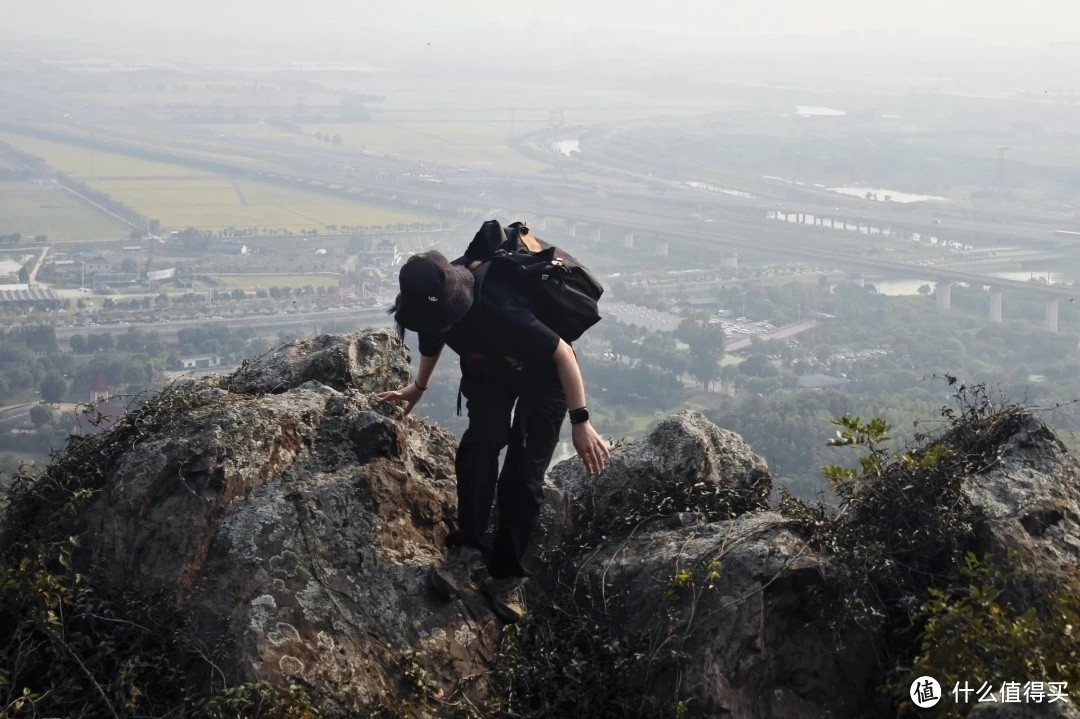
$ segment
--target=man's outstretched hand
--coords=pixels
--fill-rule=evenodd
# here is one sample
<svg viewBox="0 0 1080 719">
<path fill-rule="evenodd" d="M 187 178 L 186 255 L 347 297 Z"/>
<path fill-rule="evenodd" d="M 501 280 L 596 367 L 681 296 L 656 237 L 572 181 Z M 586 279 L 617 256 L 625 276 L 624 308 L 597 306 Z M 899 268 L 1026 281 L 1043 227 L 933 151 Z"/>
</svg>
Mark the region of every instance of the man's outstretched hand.
<svg viewBox="0 0 1080 719">
<path fill-rule="evenodd" d="M 404 414 L 408 415 L 419 401 L 423 395 L 423 391 L 415 383 L 411 383 L 406 387 L 400 390 L 390 391 L 379 393 L 377 396 L 380 400 L 398 403 L 404 402 L 405 406 Z"/>
<path fill-rule="evenodd" d="M 584 463 L 586 470 L 589 474 L 598 474 L 602 472 L 607 461 L 610 457 L 610 451 L 607 445 L 594 429 L 589 421 L 572 425 L 572 437 L 574 446 Z"/>
</svg>

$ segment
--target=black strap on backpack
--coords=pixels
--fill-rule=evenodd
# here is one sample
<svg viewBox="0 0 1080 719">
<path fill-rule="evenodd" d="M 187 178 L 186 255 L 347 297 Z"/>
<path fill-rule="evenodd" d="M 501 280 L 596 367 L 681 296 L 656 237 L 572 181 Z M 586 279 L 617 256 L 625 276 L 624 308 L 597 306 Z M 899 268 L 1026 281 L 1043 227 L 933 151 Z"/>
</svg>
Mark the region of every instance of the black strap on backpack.
<svg viewBox="0 0 1080 719">
<path fill-rule="evenodd" d="M 522 223 L 513 223 L 504 232 L 495 220 L 484 223 L 474 242 L 480 241 L 488 246 L 500 234 L 506 238 L 488 258 L 476 269 L 477 295 L 486 306 L 503 313 L 522 307 L 531 310 L 537 319 L 570 344 L 599 321 L 598 302 L 604 290 L 594 275 L 573 256 L 554 246 L 528 237 L 536 243 L 522 240 L 522 235 L 528 235 L 528 228 Z M 540 252 L 530 251 L 529 246 L 541 246 Z"/>
</svg>

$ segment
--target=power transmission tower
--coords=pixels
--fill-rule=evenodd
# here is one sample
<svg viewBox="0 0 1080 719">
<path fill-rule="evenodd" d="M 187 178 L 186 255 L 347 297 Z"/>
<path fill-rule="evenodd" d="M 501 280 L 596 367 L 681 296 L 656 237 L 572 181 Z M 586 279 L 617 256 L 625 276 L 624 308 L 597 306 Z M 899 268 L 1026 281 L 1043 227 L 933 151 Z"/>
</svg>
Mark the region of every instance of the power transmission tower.
<svg viewBox="0 0 1080 719">
<path fill-rule="evenodd" d="M 996 176 L 996 180 L 999 185 L 1003 184 L 1004 176 L 1005 153 L 1012 148 L 1008 146 L 1000 146 L 997 148 L 998 154 Z"/>
</svg>

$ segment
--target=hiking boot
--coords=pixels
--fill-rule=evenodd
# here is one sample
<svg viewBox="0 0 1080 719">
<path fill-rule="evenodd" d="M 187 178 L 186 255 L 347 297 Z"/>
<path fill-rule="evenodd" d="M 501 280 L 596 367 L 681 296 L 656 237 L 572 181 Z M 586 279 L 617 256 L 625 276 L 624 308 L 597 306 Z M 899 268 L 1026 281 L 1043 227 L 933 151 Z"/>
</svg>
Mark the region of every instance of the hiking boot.
<svg viewBox="0 0 1080 719">
<path fill-rule="evenodd" d="M 458 546 L 449 550 L 446 559 L 439 565 L 431 568 L 428 578 L 430 587 L 435 595 L 444 601 L 451 601 L 461 595 L 464 587 L 475 581 L 486 568 L 486 563 L 482 553 L 479 549 L 469 546 Z"/>
<path fill-rule="evenodd" d="M 517 577 L 512 577 L 503 579 L 489 579 L 484 583 L 482 588 L 491 603 L 492 609 L 496 616 L 505 623 L 513 624 L 521 620 L 526 615 L 525 586 L 526 579 Z"/>
</svg>

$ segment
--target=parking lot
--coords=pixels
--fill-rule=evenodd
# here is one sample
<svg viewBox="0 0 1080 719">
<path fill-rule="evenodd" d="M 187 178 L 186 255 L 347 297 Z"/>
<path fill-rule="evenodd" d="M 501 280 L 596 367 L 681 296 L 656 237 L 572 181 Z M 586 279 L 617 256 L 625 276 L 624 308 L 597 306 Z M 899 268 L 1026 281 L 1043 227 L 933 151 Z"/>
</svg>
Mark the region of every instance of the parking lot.
<svg viewBox="0 0 1080 719">
<path fill-rule="evenodd" d="M 610 317 L 624 324 L 632 324 L 649 329 L 651 331 L 672 331 L 677 328 L 681 320 L 679 316 L 671 313 L 654 310 L 643 306 L 625 303 L 601 301 L 600 314 L 605 317 Z"/>
</svg>

